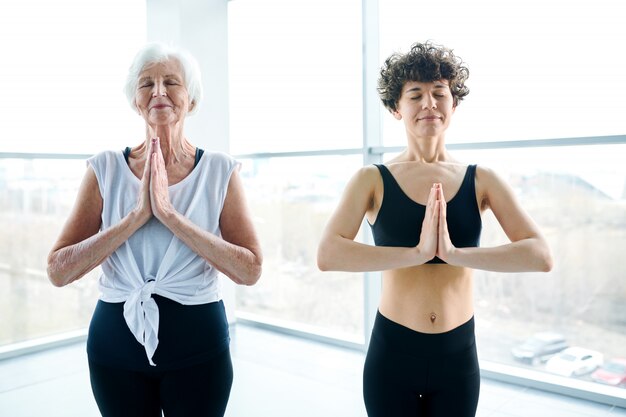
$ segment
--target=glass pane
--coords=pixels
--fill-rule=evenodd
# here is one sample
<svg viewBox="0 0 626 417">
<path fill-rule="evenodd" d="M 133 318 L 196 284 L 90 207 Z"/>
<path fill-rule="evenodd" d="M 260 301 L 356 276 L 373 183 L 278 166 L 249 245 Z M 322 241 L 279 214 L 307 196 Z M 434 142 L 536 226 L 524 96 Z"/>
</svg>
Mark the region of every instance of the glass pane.
<svg viewBox="0 0 626 417">
<path fill-rule="evenodd" d="M 452 154 L 460 160 L 490 167 L 500 174 L 513 188 L 522 205 L 538 224 L 551 245 L 555 266 L 550 273 L 502 273 L 475 271 L 475 293 L 478 352 L 482 359 L 517 366 L 563 373 L 573 370 L 581 373 L 570 377 L 588 381 L 599 380 L 611 383 L 606 374 L 592 373 L 597 366 L 595 359 L 599 353 L 607 366 L 616 358 L 626 358 L 626 263 L 623 258 L 626 245 L 626 166 L 623 162 L 626 145 L 593 146 L 457 151 Z M 492 213 L 488 210 L 483 217 L 482 247 L 494 246 L 509 242 Z M 569 346 L 592 350 L 591 366 L 587 368 L 577 362 L 566 367 L 568 355 L 550 362 L 549 358 Z"/>
<path fill-rule="evenodd" d="M 612 81 L 622 78 L 626 64 L 626 54 L 615 52 L 623 50 L 623 41 L 626 37 L 626 26 L 623 22 L 626 14 L 626 3 L 609 0 L 590 1 L 586 0 L 565 1 L 559 0 L 516 0 L 503 2 L 496 0 L 454 0 L 446 2 L 418 2 L 411 0 L 386 0 L 380 2 L 380 63 L 394 51 L 406 52 L 413 42 L 431 40 L 451 48 L 468 64 L 470 75 L 468 82 L 471 92 L 458 107 L 447 136 L 448 143 L 595 136 L 622 134 L 626 131 L 626 103 L 622 98 L 626 93 L 626 84 Z M 384 110 L 384 144 L 388 146 L 404 145 L 406 141 L 403 126 Z"/>
<path fill-rule="evenodd" d="M 75 199 L 80 181 L 85 171 L 85 162 L 78 160 L 32 160 L 0 159 L 0 259 L 0 345 L 18 342 L 87 327 L 98 296 L 96 279 L 99 274 L 99 268 L 71 285 L 59 290 L 48 281 L 46 270 L 46 258 L 61 228 L 68 216 Z"/>
<path fill-rule="evenodd" d="M 128 68 L 136 51 L 146 41 L 146 8 L 144 0 L 63 0 L 59 1 L 37 0 L 2 0 L 0 6 L 0 53 L 3 58 L 0 68 L 0 79 L 4 80 L 0 105 L 3 131 L 2 152 L 17 152 L 94 153 L 104 148 L 120 149 L 127 145 L 129 138 L 143 137 L 143 121 L 130 107 L 122 91 Z"/>
<path fill-rule="evenodd" d="M 362 164 L 362 156 L 345 156 L 282 158 L 243 160 L 242 175 L 245 182 L 247 196 L 264 251 L 263 276 L 254 287 L 237 287 L 237 311 L 259 316 L 264 319 L 342 338 L 363 340 L 363 275 L 358 273 L 330 272 L 319 272 L 316 262 L 317 247 L 323 230 L 343 191 L 348 180 Z"/>
<path fill-rule="evenodd" d="M 239 0 L 229 3 L 229 35 L 230 151 L 235 154 L 349 148 L 362 147 L 362 87 L 361 2 L 357 0 L 334 1 L 330 0 Z"/>
</svg>

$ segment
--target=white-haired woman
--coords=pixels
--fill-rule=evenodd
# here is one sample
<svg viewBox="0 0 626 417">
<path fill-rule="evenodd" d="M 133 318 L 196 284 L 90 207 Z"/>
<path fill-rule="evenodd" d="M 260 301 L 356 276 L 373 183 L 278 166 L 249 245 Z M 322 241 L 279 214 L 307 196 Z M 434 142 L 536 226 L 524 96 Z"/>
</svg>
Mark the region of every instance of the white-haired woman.
<svg viewBox="0 0 626 417">
<path fill-rule="evenodd" d="M 238 284 L 253 285 L 261 275 L 262 255 L 247 207 L 236 161 L 224 153 L 204 151 L 193 145 L 184 134 L 185 117 L 197 109 L 202 93 L 199 68 L 193 57 L 187 53 L 161 44 L 149 44 L 140 50 L 130 68 L 125 91 L 131 105 L 145 120 L 145 139 L 136 146 L 117 151 L 105 151 L 90 158 L 75 206 L 48 258 L 48 275 L 55 286 L 63 286 L 79 279 L 98 265 L 103 266 L 99 284 L 101 294 L 90 325 L 87 346 L 92 388 L 102 416 L 161 416 L 162 411 L 168 416 L 223 416 L 232 384 L 233 370 L 230 356 L 228 326 L 219 289 L 218 270 Z"/>
</svg>

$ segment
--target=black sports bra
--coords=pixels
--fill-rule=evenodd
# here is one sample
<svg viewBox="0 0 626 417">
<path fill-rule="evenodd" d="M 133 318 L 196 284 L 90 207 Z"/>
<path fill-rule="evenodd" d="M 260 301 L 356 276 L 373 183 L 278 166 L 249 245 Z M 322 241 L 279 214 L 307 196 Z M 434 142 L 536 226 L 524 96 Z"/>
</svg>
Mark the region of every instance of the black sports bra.
<svg viewBox="0 0 626 417">
<path fill-rule="evenodd" d="M 418 245 L 426 207 L 414 201 L 406 195 L 386 166 L 375 164 L 382 176 L 384 191 L 382 203 L 375 222 L 370 224 L 376 246 L 412 247 Z M 475 183 L 475 175 L 476 165 L 468 165 L 461 187 L 456 194 L 447 204 L 447 223 L 451 241 L 455 247 L 475 247 L 479 246 L 482 224 L 481 217 L 476 198 Z M 446 263 L 437 257 L 435 257 L 426 263 Z"/>
<path fill-rule="evenodd" d="M 204 152 L 204 150 L 200 148 L 196 148 L 195 156 L 194 167 L 195 168 L 199 162 Z M 129 156 L 132 148 L 130 147 L 126 147 L 123 152 L 124 157 L 127 163 L 129 162 Z"/>
</svg>

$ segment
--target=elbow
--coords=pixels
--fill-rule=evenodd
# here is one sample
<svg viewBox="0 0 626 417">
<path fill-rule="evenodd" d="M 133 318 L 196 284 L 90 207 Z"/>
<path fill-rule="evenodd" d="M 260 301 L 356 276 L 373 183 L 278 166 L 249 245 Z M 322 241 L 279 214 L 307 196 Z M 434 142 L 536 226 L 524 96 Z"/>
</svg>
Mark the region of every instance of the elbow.
<svg viewBox="0 0 626 417">
<path fill-rule="evenodd" d="M 259 280 L 262 274 L 262 268 L 259 264 L 259 268 L 255 268 L 255 270 L 244 284 L 244 285 L 248 286 L 252 286 L 256 284 Z"/>
<path fill-rule="evenodd" d="M 67 285 L 67 282 L 65 282 L 60 278 L 53 277 L 53 276 L 49 274 L 48 277 L 53 286 L 59 288 L 63 287 Z"/>
<path fill-rule="evenodd" d="M 318 254 L 317 261 L 317 266 L 320 271 L 325 272 L 331 270 L 327 260 L 323 257 Z"/>
<path fill-rule="evenodd" d="M 540 272 L 549 272 L 553 269 L 554 263 L 553 258 L 547 242 L 543 241 L 541 246 L 537 257 L 539 261 L 539 268 L 538 268 Z"/>
<path fill-rule="evenodd" d="M 52 285 L 56 287 L 63 287 L 69 284 L 75 280 L 72 277 L 68 275 L 66 271 L 64 272 L 61 267 L 59 258 L 56 252 L 52 252 L 48 255 L 47 264 L 47 269 L 46 269 L 48 278 Z"/>
<path fill-rule="evenodd" d="M 553 259 L 550 253 L 548 251 L 542 258 L 541 272 L 550 272 L 553 268 L 554 264 Z"/>
<path fill-rule="evenodd" d="M 251 266 L 246 279 L 239 282 L 241 285 L 252 286 L 256 284 L 259 280 L 262 274 L 262 264 L 263 260 L 261 255 L 257 255 L 255 260 Z"/>
<path fill-rule="evenodd" d="M 330 251 L 324 243 L 321 243 L 318 249 L 317 256 L 317 266 L 320 271 L 324 272 L 332 270 L 332 258 L 330 255 Z"/>
<path fill-rule="evenodd" d="M 55 259 L 54 252 L 52 252 L 48 255 L 47 262 L 47 275 L 50 282 L 56 287 L 63 287 L 65 284 L 62 275 L 58 273 L 58 268 L 55 267 Z"/>
<path fill-rule="evenodd" d="M 47 275 L 49 280 L 52 284 L 53 286 L 58 287 L 63 287 L 70 283 L 69 282 L 63 275 L 58 272 L 56 268 L 55 268 L 50 264 L 48 264 L 47 271 Z"/>
</svg>

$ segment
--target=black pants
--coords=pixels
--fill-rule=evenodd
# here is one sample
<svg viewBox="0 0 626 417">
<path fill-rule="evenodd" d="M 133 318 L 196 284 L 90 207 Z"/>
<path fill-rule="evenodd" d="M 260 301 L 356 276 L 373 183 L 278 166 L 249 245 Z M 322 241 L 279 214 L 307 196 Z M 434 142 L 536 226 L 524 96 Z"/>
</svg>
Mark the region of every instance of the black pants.
<svg viewBox="0 0 626 417">
<path fill-rule="evenodd" d="M 474 417 L 477 409 L 480 385 L 480 376 L 475 343 L 473 318 L 466 323 L 448 332 L 437 334 L 427 334 L 414 331 L 390 320 L 378 313 L 376 319 L 365 363 L 363 385 L 365 405 L 369 417 Z"/>
<path fill-rule="evenodd" d="M 142 372 L 119 369 L 100 365 L 91 361 L 89 363 L 91 383 L 96 402 L 103 417 L 160 417 L 163 410 L 165 417 L 222 417 L 225 412 L 232 384 L 233 370 L 229 349 L 207 362 L 181 369 L 165 371 L 146 371 Z"/>
</svg>

